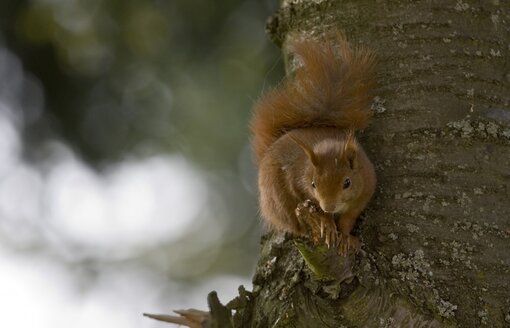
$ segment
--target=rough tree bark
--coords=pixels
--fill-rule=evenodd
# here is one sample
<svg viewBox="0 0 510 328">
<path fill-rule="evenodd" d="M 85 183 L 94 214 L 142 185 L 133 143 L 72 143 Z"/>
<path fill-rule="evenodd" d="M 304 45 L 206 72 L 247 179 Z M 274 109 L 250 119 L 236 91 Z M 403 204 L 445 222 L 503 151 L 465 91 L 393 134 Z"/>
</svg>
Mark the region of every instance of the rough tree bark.
<svg viewBox="0 0 510 328">
<path fill-rule="evenodd" d="M 341 0 L 282 0 L 281 9 L 268 20 L 268 32 L 273 41 L 280 45 L 287 60 L 286 43 L 295 34 L 314 37 L 329 29 L 343 29 L 353 44 L 364 44 L 376 50 L 379 58 L 377 95 L 372 106 L 376 112 L 372 125 L 361 135 L 361 141 L 376 166 L 379 187 L 355 233 L 365 242 L 362 252 L 342 260 L 309 247 L 307 242 L 276 234 L 268 234 L 262 241 L 261 256 L 253 282 L 253 292 L 247 292 L 241 287 L 241 295 L 226 306 L 235 314 L 228 320 L 212 311 L 206 326 L 266 327 L 510 327 L 510 1 L 502 0 Z M 210 297 L 212 310 L 218 303 L 213 293 Z"/>
</svg>

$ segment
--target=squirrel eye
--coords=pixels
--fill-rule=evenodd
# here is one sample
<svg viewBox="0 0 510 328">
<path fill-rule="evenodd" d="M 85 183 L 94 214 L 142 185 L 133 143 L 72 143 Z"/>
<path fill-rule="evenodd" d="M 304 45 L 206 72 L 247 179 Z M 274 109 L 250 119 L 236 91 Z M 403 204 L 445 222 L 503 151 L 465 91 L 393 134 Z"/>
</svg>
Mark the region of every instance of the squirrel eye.
<svg viewBox="0 0 510 328">
<path fill-rule="evenodd" d="M 312 181 L 312 186 L 315 190 L 316 186 L 315 181 Z"/>
<path fill-rule="evenodd" d="M 346 178 L 343 183 L 343 189 L 346 189 L 350 187 L 351 186 L 351 182 L 350 178 Z"/>
</svg>

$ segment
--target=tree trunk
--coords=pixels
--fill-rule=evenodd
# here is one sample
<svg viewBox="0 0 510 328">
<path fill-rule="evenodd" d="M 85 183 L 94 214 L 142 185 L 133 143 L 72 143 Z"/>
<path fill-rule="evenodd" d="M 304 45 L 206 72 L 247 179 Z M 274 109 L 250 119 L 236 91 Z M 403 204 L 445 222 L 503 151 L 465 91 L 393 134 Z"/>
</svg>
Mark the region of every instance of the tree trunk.
<svg viewBox="0 0 510 328">
<path fill-rule="evenodd" d="M 372 125 L 362 133 L 360 140 L 375 165 L 378 176 L 378 190 L 355 231 L 365 244 L 359 254 L 334 260 L 322 250 L 311 249 L 306 242 L 277 234 L 268 234 L 262 241 L 262 250 L 251 294 L 241 289 L 241 295 L 226 307 L 236 310 L 232 323 L 236 327 L 510 327 L 510 60 L 510 1 L 377 0 L 324 1 L 282 0 L 281 8 L 268 22 L 268 32 L 273 41 L 280 45 L 288 63 L 287 42 L 295 34 L 316 36 L 327 30 L 343 29 L 353 45 L 364 44 L 375 50 L 379 57 L 377 94 L 373 107 L 376 112 Z"/>
</svg>

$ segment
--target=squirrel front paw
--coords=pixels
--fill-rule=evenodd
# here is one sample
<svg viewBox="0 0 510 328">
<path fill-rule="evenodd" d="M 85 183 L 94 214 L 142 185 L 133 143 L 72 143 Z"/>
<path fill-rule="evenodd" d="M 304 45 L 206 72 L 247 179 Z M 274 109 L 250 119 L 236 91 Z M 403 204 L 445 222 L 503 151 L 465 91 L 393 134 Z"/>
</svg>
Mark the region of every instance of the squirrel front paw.
<svg viewBox="0 0 510 328">
<path fill-rule="evenodd" d="M 299 216 L 303 217 L 305 214 L 305 212 L 310 214 L 319 212 L 320 208 L 309 199 L 306 200 L 298 204 L 296 208 L 296 216 L 301 217 Z"/>
<path fill-rule="evenodd" d="M 324 240 L 324 243 L 329 247 L 332 245 L 336 245 L 338 236 L 337 226 L 332 216 L 321 211 L 320 207 L 313 203 L 311 200 L 308 199 L 298 204 L 295 211 L 301 226 L 304 226 L 312 240 L 317 244 L 320 240 Z"/>
<path fill-rule="evenodd" d="M 361 244 L 360 240 L 356 237 L 351 235 L 352 234 L 340 234 L 339 237 L 339 241 L 338 250 L 340 255 L 345 256 L 347 255 L 350 249 L 352 249 L 357 253 L 361 248 Z"/>
</svg>

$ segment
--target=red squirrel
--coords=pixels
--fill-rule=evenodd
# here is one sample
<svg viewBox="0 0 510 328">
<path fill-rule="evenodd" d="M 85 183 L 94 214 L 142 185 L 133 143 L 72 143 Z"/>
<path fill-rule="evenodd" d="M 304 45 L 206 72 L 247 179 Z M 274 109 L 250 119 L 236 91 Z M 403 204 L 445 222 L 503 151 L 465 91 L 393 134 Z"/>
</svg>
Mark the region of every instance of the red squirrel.
<svg viewBox="0 0 510 328">
<path fill-rule="evenodd" d="M 359 249 L 359 239 L 351 235 L 352 228 L 374 193 L 376 181 L 375 169 L 355 137 L 355 131 L 366 127 L 371 117 L 370 103 L 374 80 L 375 54 L 366 48 L 351 48 L 343 33 L 338 32 L 321 40 L 300 40 L 290 43 L 290 49 L 301 64 L 292 75 L 271 91 L 262 96 L 256 104 L 251 124 L 253 146 L 259 171 L 258 183 L 260 196 L 260 208 L 262 216 L 272 229 L 289 232 L 298 236 L 311 236 L 316 242 L 323 238 L 328 247 L 336 245 L 340 254 L 345 256 L 350 249 Z"/>
</svg>

